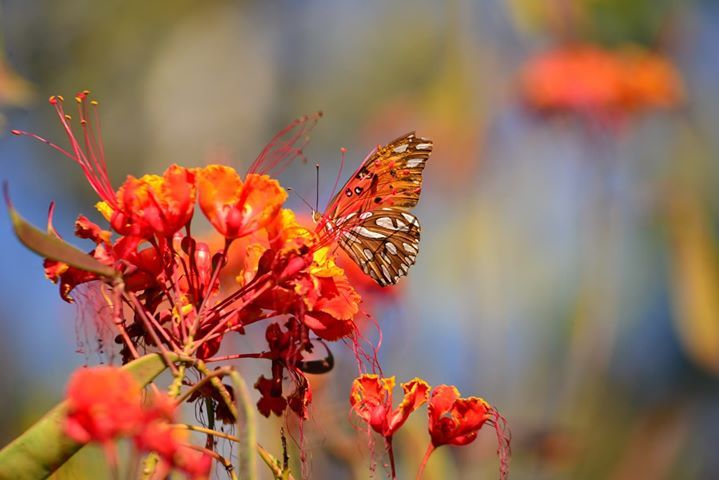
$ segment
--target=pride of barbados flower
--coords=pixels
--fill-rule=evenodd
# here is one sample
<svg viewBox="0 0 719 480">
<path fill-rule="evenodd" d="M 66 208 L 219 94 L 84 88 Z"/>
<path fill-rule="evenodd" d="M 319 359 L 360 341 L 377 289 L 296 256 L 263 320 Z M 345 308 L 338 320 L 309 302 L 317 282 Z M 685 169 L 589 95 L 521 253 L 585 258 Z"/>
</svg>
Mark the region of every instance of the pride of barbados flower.
<svg viewBox="0 0 719 480">
<path fill-rule="evenodd" d="M 523 68 L 520 79 L 521 94 L 530 107 L 544 113 L 564 113 L 584 115 L 603 120 L 620 120 L 631 115 L 645 111 L 676 107 L 683 101 L 684 89 L 680 74 L 668 58 L 633 45 L 626 45 L 613 50 L 590 44 L 568 44 L 546 51 L 530 59 Z"/>
<path fill-rule="evenodd" d="M 190 448 L 186 430 L 172 425 L 175 415 L 175 404 L 169 399 L 160 395 L 155 396 L 150 403 L 143 403 L 141 387 L 130 373 L 114 367 L 96 367 L 77 370 L 70 379 L 67 396 L 67 411 L 64 428 L 69 437 L 80 443 L 96 442 L 103 445 L 111 465 L 117 462 L 114 442 L 123 437 L 132 438 L 137 449 L 142 452 L 156 452 L 162 461 L 162 470 L 176 469 L 182 471 L 191 479 L 208 479 L 212 458 Z"/>
<path fill-rule="evenodd" d="M 444 445 L 467 445 L 476 439 L 479 430 L 486 424 L 493 425 L 497 433 L 498 453 L 500 460 L 500 478 L 505 479 L 508 473 L 509 447 L 510 437 L 504 419 L 495 408 L 479 397 L 461 398 L 458 389 L 453 386 L 442 385 L 435 387 L 430 396 L 431 387 L 422 379 L 416 378 L 402 385 L 404 396 L 398 407 L 393 409 L 392 394 L 395 384 L 395 377 L 384 378 L 373 374 L 364 374 L 354 380 L 350 396 L 352 411 L 385 439 L 392 471 L 392 478 L 396 477 L 391 438 L 405 422 L 411 413 L 428 401 L 428 409 L 429 431 L 431 440 L 417 475 L 419 479 L 430 456 L 437 447 Z"/>
<path fill-rule="evenodd" d="M 291 210 L 281 209 L 288 195 L 276 180 L 261 171 L 264 163 L 275 164 L 279 155 L 290 155 L 299 137 L 293 134 L 285 145 L 276 138 L 243 179 L 233 168 L 217 164 L 194 169 L 172 164 L 162 175 L 129 176 L 115 192 L 108 176 L 97 116 L 98 105 L 85 90 L 75 96 L 82 138 L 76 138 L 72 118 L 64 109 L 64 98 L 54 95 L 49 102 L 55 109 L 71 147 L 67 150 L 32 133 L 13 131 L 42 140 L 77 163 L 100 198 L 97 207 L 110 226 L 107 230 L 80 215 L 76 223 L 76 236 L 93 241 L 95 247 L 88 253 L 98 261 L 119 273 L 122 283 L 101 283 L 99 275 L 56 259 L 45 259 L 47 278 L 59 284 L 62 298 L 72 302 L 72 291 L 83 283 L 89 286 L 84 298 L 93 297 L 113 318 L 108 322 L 116 331 L 124 363 L 148 351 L 170 352 L 211 362 L 232 358 L 271 359 L 273 388 L 266 389 L 261 378 L 257 386 L 263 393 L 262 406 L 270 399 L 276 405 L 290 405 L 302 417 L 311 397 L 303 369 L 304 356 L 313 350 L 310 331 L 326 341 L 352 337 L 361 299 L 335 262 L 330 247 L 334 237 L 321 236 L 298 224 Z M 247 326 L 266 320 L 267 350 L 214 357 L 227 333 L 243 334 Z M 196 204 L 225 242 L 222 248 L 214 249 L 190 232 Z M 219 288 L 227 262 L 228 249 L 246 248 L 244 266 L 233 288 Z M 286 370 L 295 381 L 295 393 L 284 396 L 282 382 Z M 270 409 L 261 408 L 262 413 L 282 413 L 283 409 L 276 406 Z M 56 236 L 50 211 L 47 230 Z M 252 242 L 236 243 L 251 236 Z M 268 322 L 276 317 L 280 323 Z"/>
<path fill-rule="evenodd" d="M 203 212 L 218 232 L 228 239 L 233 239 L 245 236 L 267 226 L 276 216 L 285 200 L 287 195 L 278 182 L 267 175 L 248 174 L 244 182 L 233 168 L 221 165 L 211 165 L 198 171 L 200 194 L 199 204 Z"/>
<path fill-rule="evenodd" d="M 454 386 L 441 385 L 434 388 L 428 403 L 428 409 L 429 431 L 431 440 L 421 467 L 422 470 L 429 457 L 435 448 L 444 445 L 464 446 L 472 442 L 476 439 L 479 430 L 486 424 L 492 425 L 497 434 L 498 448 L 497 452 L 500 460 L 500 478 L 505 479 L 508 474 L 508 463 L 510 452 L 510 436 L 504 419 L 497 410 L 483 399 L 478 397 L 472 397 L 462 398 L 458 389 Z"/>
<path fill-rule="evenodd" d="M 265 416 L 293 413 L 301 420 L 307 419 L 313 392 L 307 375 L 329 372 L 334 361 L 326 342 L 345 340 L 353 343 L 361 370 L 364 357 L 377 367 L 376 356 L 360 352 L 356 319 L 362 312 L 362 300 L 353 283 L 334 259 L 338 245 L 377 288 L 393 285 L 407 274 L 418 253 L 420 230 L 418 219 L 408 211 L 419 201 L 424 166 L 432 150 L 432 141 L 409 133 L 384 146 L 378 146 L 334 197 L 314 228 L 303 225 L 292 210 L 283 207 L 288 194 L 270 174 L 299 155 L 317 115 L 298 119 L 272 139 L 244 176 L 224 164 L 194 168 L 172 165 L 161 175 L 128 176 L 116 191 L 108 176 L 98 117 L 98 105 L 85 90 L 75 96 L 81 136 L 76 138 L 72 116 L 66 113 L 62 96 L 50 97 L 71 148 L 65 149 L 30 132 L 13 131 L 45 142 L 77 164 L 100 199 L 96 206 L 109 225 L 103 228 L 80 214 L 75 223 L 75 235 L 94 244 L 87 255 L 64 243 L 52 224 L 53 204 L 48 215 L 47 234 L 32 230 L 33 240 L 20 240 L 43 255 L 46 277 L 59 284 L 61 297 L 71 303 L 74 290 L 94 309 L 92 317 L 99 332 L 112 331 L 123 363 L 157 352 L 174 379 L 167 396 L 153 396 L 149 404 L 142 401 L 141 388 L 129 373 L 110 367 L 80 370 L 70 381 L 65 433 L 79 443 L 99 442 L 114 463 L 114 442 L 119 438 L 131 438 L 138 452 L 155 452 L 162 462 L 155 476 L 163 479 L 172 468 L 194 478 L 207 478 L 212 457 L 231 471 L 232 465 L 215 450 L 214 438 L 237 438 L 205 427 L 196 427 L 208 436 L 205 449 L 188 444 L 187 432 L 173 425 L 179 402 L 205 401 L 208 424 L 240 422 L 236 400 L 248 398 L 235 370 L 227 365 L 210 371 L 206 364 L 239 359 L 267 361 L 267 374 L 260 375 L 254 385 L 261 395 L 256 409 Z M 483 424 L 494 425 L 501 443 L 502 477 L 506 476 L 508 438 L 504 436 L 504 419 L 481 398 L 462 399 L 453 387 L 440 386 L 430 395 L 430 385 L 418 378 L 402 384 L 403 399 L 395 409 L 393 402 L 394 379 L 365 374 L 353 382 L 350 400 L 352 410 L 385 440 L 393 475 L 396 479 L 391 439 L 411 414 L 428 401 L 431 442 L 422 468 L 433 449 L 444 444 L 463 445 L 473 441 Z M 264 345 L 248 351 L 217 353 L 228 335 L 244 335 L 249 328 L 263 328 Z M 197 206 L 221 238 L 217 241 L 196 235 L 191 228 Z M 232 377 L 235 388 L 221 382 L 226 375 Z M 318 346 L 326 351 L 326 357 L 317 360 Z"/>
<path fill-rule="evenodd" d="M 430 388 L 428 384 L 423 380 L 416 378 L 402 385 L 404 396 L 398 407 L 393 410 L 392 392 L 395 385 L 395 377 L 381 378 L 377 375 L 365 374 L 354 380 L 350 396 L 350 402 L 353 411 L 378 433 L 387 439 L 391 439 L 393 435 L 405 422 L 411 413 L 427 401 Z"/>
</svg>

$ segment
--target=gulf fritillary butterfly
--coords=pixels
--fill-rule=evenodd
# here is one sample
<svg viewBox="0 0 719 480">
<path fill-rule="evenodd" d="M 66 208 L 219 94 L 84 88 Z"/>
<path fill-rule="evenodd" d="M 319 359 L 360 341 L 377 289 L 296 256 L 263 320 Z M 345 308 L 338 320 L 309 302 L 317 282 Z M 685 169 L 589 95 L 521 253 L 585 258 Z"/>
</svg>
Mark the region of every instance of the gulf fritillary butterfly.
<svg viewBox="0 0 719 480">
<path fill-rule="evenodd" d="M 421 228 L 418 219 L 407 210 L 418 204 L 422 181 L 422 173 L 433 147 L 431 140 L 415 136 L 413 131 L 383 146 L 379 146 L 370 153 L 359 168 L 333 197 L 318 223 L 318 231 L 325 232 L 337 241 L 339 245 L 361 269 L 381 286 L 396 284 L 400 277 L 404 276 L 415 262 L 418 253 Z"/>
</svg>

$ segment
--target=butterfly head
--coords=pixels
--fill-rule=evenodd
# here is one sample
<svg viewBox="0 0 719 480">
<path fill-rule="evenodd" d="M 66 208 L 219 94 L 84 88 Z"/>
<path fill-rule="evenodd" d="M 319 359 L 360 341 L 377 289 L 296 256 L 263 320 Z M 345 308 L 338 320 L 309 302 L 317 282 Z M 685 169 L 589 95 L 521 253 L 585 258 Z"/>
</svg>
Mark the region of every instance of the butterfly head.
<svg viewBox="0 0 719 480">
<path fill-rule="evenodd" d="M 315 224 L 319 223 L 321 220 L 323 216 L 318 210 L 313 209 L 312 212 L 312 219 Z"/>
</svg>

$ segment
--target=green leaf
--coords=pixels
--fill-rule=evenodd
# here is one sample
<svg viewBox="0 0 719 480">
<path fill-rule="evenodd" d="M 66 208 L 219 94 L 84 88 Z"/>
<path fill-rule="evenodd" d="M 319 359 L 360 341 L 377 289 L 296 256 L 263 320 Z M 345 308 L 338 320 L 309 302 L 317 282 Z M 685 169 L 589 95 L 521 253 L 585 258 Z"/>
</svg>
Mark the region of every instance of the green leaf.
<svg viewBox="0 0 719 480">
<path fill-rule="evenodd" d="M 5 198 L 15 233 L 21 243 L 34 252 L 45 258 L 62 262 L 79 269 L 93 273 L 111 279 L 117 279 L 121 276 L 116 270 L 100 262 L 93 257 L 71 245 L 54 235 L 49 234 L 42 231 L 32 225 L 19 215 L 10 201 L 6 185 L 5 188 Z"/>
<path fill-rule="evenodd" d="M 66 402 L 62 402 L 47 413 L 37 422 L 12 442 L 0 450 L 0 479 L 35 480 L 46 478 L 84 446 L 84 444 L 75 442 L 64 434 L 63 423 L 66 412 Z M 159 354 L 150 354 L 129 363 L 122 368 L 130 372 L 143 386 L 148 385 L 167 367 Z M 177 361 L 176 357 L 170 354 L 171 361 Z"/>
</svg>

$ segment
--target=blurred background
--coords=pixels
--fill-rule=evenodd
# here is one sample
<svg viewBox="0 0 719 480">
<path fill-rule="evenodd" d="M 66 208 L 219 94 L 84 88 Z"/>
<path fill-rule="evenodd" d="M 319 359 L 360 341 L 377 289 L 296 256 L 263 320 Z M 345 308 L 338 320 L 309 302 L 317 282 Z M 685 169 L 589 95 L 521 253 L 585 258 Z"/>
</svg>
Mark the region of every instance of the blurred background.
<svg viewBox="0 0 719 480">
<path fill-rule="evenodd" d="M 115 187 L 129 174 L 160 173 L 171 163 L 198 167 L 222 155 L 242 172 L 277 130 L 303 113 L 325 112 L 305 152 L 309 163 L 296 162 L 280 179 L 310 200 L 315 198 L 314 162 L 320 163 L 320 205 L 327 201 L 337 173 L 341 147 L 348 148 L 346 177 L 373 147 L 413 129 L 436 142 L 425 172 L 422 198 L 415 212 L 423 225 L 420 255 L 410 274 L 396 289 L 366 292 L 366 306 L 384 331 L 380 359 L 385 373 L 405 382 L 418 375 L 433 384 L 455 383 L 464 395 L 480 395 L 506 415 L 513 433 L 512 479 L 719 479 L 719 201 L 719 92 L 719 4 L 708 0 L 624 0 L 363 1 L 92 1 L 4 0 L 0 4 L 0 166 L 17 208 L 36 225 L 45 225 L 48 202 L 56 200 L 55 226 L 69 240 L 78 212 L 97 220 L 94 195 L 76 165 L 41 143 L 9 135 L 9 128 L 26 129 L 63 143 L 63 134 L 46 97 L 89 88 L 100 101 L 106 158 Z M 68 374 L 80 365 L 98 363 L 75 307 L 61 302 L 55 286 L 44 280 L 41 261 L 16 241 L 6 216 L 0 217 L 0 444 L 7 443 L 62 398 Z M 347 396 L 357 366 L 347 345 L 332 346 L 338 365 L 332 373 L 313 379 L 316 410 L 304 428 L 311 478 L 384 478 L 382 444 L 367 449 L 367 435 L 350 425 Z M 489 428 L 470 447 L 440 449 L 430 461 L 425 479 L 498 477 L 495 434 Z M 395 438 L 401 478 L 413 478 L 428 439 L 423 411 Z M 264 445 L 279 455 L 279 421 L 259 419 Z M 61 478 L 96 478 L 78 466 L 62 474 Z M 288 204 L 310 215 L 295 195 Z M 229 338 L 223 346 L 228 352 L 240 348 Z M 370 322 L 366 336 L 377 339 Z"/>
</svg>

